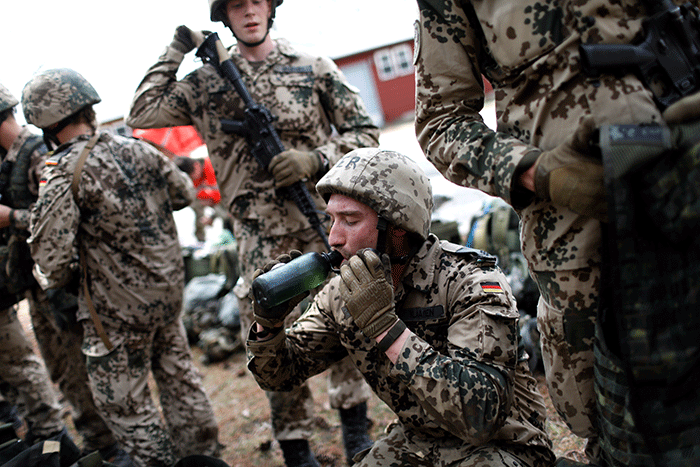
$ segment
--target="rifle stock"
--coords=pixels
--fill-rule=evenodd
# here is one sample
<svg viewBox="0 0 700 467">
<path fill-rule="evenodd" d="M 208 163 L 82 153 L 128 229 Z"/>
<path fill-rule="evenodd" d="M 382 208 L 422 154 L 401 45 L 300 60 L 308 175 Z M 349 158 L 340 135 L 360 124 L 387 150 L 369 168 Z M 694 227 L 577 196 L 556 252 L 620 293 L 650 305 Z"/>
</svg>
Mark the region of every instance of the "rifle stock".
<svg viewBox="0 0 700 467">
<path fill-rule="evenodd" d="M 273 157 L 285 150 L 284 146 L 272 124 L 275 118 L 268 109 L 254 101 L 246 87 L 238 70 L 220 41 L 217 33 L 211 33 L 204 40 L 197 50 L 196 55 L 206 63 L 212 64 L 223 77 L 230 82 L 245 104 L 245 115 L 244 120 L 240 121 L 228 119 L 221 119 L 222 131 L 232 133 L 246 138 L 252 154 L 261 167 L 267 170 L 269 164 Z M 278 190 L 283 195 L 292 200 L 321 238 L 329 252 L 331 248 L 315 205 L 306 185 L 301 180 L 291 185 Z"/>
</svg>

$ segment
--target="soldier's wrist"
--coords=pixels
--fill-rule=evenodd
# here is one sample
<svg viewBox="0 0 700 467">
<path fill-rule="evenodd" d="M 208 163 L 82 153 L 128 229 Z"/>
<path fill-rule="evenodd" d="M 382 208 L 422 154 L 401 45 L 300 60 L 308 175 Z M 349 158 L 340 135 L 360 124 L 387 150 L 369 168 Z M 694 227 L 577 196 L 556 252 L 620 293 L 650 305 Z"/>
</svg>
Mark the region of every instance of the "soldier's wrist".
<svg viewBox="0 0 700 467">
<path fill-rule="evenodd" d="M 400 319 L 395 322 L 393 326 L 384 333 L 376 337 L 378 349 L 382 352 L 386 352 L 403 333 L 407 328 L 404 322 Z"/>
</svg>

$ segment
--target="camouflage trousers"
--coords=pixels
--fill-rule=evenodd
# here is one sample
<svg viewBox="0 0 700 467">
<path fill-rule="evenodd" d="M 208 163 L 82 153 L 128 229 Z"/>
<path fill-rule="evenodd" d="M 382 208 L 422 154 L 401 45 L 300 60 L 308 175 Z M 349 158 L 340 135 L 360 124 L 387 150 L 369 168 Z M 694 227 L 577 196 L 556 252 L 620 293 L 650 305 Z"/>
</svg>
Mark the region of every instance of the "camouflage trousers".
<svg viewBox="0 0 700 467">
<path fill-rule="evenodd" d="M 39 348 L 52 381 L 58 385 L 63 395 L 70 404 L 72 419 L 76 429 L 83 439 L 82 450 L 91 451 L 109 447 L 117 442 L 95 406 L 89 384 L 85 362 L 85 357 L 81 351 L 81 344 L 83 336 L 82 326 L 76 324 L 65 329 L 60 329 L 53 314 L 47 295 L 42 289 L 37 288 L 26 293 L 33 328 Z"/>
<path fill-rule="evenodd" d="M 489 444 L 482 446 L 472 446 L 462 440 L 454 438 L 428 438 L 411 435 L 399 422 L 387 426 L 387 435 L 376 441 L 371 449 L 358 453 L 353 459 L 355 467 L 402 467 L 406 466 L 427 467 L 439 467 L 443 466 L 458 467 L 546 467 L 551 466 L 554 460 L 550 450 L 536 447 L 508 446 Z"/>
<path fill-rule="evenodd" d="M 578 270 L 552 272 L 548 271 L 534 271 L 533 276 L 538 284 L 541 295 L 539 300 L 537 318 L 545 375 L 550 397 L 556 410 L 575 435 L 588 439 L 586 453 L 592 462 L 596 462 L 599 456 L 596 401 L 594 385 L 594 340 L 598 301 L 598 286 L 600 278 L 599 268 L 583 268 Z"/>
<path fill-rule="evenodd" d="M 115 348 L 108 352 L 91 322 L 85 320 L 83 350 L 87 355 L 87 371 L 96 406 L 121 445 L 130 455 L 137 466 L 170 466 L 179 458 L 192 454 L 217 455 L 220 446 L 218 442 L 218 429 L 211 403 L 203 388 L 201 375 L 193 362 L 184 327 L 179 318 L 172 322 L 148 331 L 126 329 L 121 332 L 109 327 L 105 329 Z M 152 397 L 149 383 L 150 373 L 157 387 L 162 415 Z"/>
<path fill-rule="evenodd" d="M 32 346 L 19 321 L 14 308 L 0 310 L 0 379 L 12 389 L 4 396 L 12 404 L 22 407 L 23 415 L 34 435 L 42 437 L 57 433 L 64 428 L 63 413 L 43 362 L 34 352 Z"/>
<path fill-rule="evenodd" d="M 294 249 L 304 252 L 324 252 L 326 247 L 313 229 L 282 237 L 264 237 L 259 235 L 254 226 L 236 221 L 234 225 L 235 235 L 238 247 L 238 255 L 243 283 L 239 283 L 234 290 L 239 300 L 239 309 L 241 324 L 242 341 L 246 342 L 248 332 L 253 321 L 253 309 L 250 295 L 251 279 L 255 270 L 262 267 L 271 260 Z M 314 402 L 308 382 L 290 392 L 265 392 L 270 402 L 274 439 L 281 440 L 306 439 L 312 435 L 314 423 Z M 331 407 L 335 409 L 350 408 L 368 400 L 372 393 L 361 374 L 347 357 L 340 362 L 332 365 L 328 372 L 328 394 Z M 306 299 L 298 308 L 287 317 L 286 326 L 290 325 L 301 315 L 301 307 L 307 303 Z"/>
</svg>

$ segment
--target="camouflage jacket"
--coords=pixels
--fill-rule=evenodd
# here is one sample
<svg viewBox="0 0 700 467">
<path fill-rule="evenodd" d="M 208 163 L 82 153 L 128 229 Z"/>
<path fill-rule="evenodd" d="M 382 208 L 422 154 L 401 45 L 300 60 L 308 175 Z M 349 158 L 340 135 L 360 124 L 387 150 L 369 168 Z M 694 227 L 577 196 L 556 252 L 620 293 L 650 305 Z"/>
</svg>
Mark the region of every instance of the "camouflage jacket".
<svg viewBox="0 0 700 467">
<path fill-rule="evenodd" d="M 184 55 L 169 46 L 155 65 L 150 68 L 135 94 L 127 121 L 131 127 L 148 128 L 193 124 L 205 141 L 222 195 L 222 202 L 237 219 L 256 220 L 260 229 L 272 235 L 283 235 L 311 227 L 308 222 L 291 200 L 281 199 L 275 194 L 273 177 L 262 168 L 250 153 L 244 137 L 223 133 L 220 122 L 222 118 L 240 120 L 244 118 L 244 104 L 230 83 L 220 76 L 212 65 L 204 65 L 177 82 L 176 73 Z M 332 165 L 346 153 L 358 147 L 377 147 L 379 131 L 373 124 L 356 89 L 350 85 L 333 62 L 329 59 L 311 56 L 295 51 L 285 41 L 277 40 L 275 48 L 262 63 L 255 66 L 240 56 L 234 46 L 231 55 L 254 101 L 264 106 L 277 118 L 274 125 L 285 147 L 317 151 Z M 313 189 L 318 179 L 310 179 L 307 186 L 320 210 L 326 205 Z M 339 135 L 332 137 L 334 128 Z"/>
<path fill-rule="evenodd" d="M 47 156 L 47 148 L 41 141 L 42 137 L 32 133 L 26 128 L 22 128 L 21 132 L 12 144 L 4 159 L 15 164 L 22 156 L 20 152 L 33 147 L 33 151 L 29 156 L 29 164 L 27 172 L 27 181 L 26 188 L 28 193 L 32 198 L 32 202 L 36 199 L 42 172 Z M 30 209 L 22 208 L 15 203 L 11 203 L 14 210 L 14 228 L 25 230 L 29 228 L 30 216 Z M 4 196 L 2 203 L 7 205 L 7 200 Z M 25 200 L 22 204 L 26 205 L 28 200 Z M 6 189 L 10 188 L 9 183 Z"/>
<path fill-rule="evenodd" d="M 495 264 L 495 258 L 452 244 L 440 241 L 432 234 L 411 261 L 395 291 L 396 312 L 412 332 L 394 365 L 378 348 L 375 342 L 367 339 L 344 309 L 338 289 L 339 277 L 334 276 L 316 297 L 312 305 L 287 331 L 266 342 L 248 339 L 249 368 L 262 388 L 272 390 L 286 390 L 323 371 L 332 363 L 349 355 L 374 391 L 396 414 L 405 429 L 421 437 L 468 447 L 491 442 L 549 448 L 550 443 L 544 431 L 545 412 L 543 400 L 528 369 L 525 356 L 518 348 L 518 312 L 505 276 Z"/>
<path fill-rule="evenodd" d="M 416 75 L 417 79 L 416 130 L 420 143 L 427 156 L 449 180 L 502 198 L 521 210 L 523 251 L 533 270 L 546 271 L 586 267 L 599 262 L 600 223 L 518 191 L 514 184 L 516 170 L 529 167 L 541 151 L 554 148 L 576 129 L 583 117 L 592 116 L 596 124 L 662 122 L 650 93 L 636 77 L 630 74 L 617 78 L 606 74 L 597 80 L 586 77 L 579 68 L 579 43 L 632 43 L 641 38 L 641 24 L 645 11 L 640 0 L 604 0 L 562 1 L 515 0 L 472 1 L 444 0 L 418 0 L 421 15 L 416 27 Z M 487 128 L 479 114 L 485 98 L 482 74 L 494 88 L 497 122 L 497 132 Z"/>
<path fill-rule="evenodd" d="M 30 248 L 41 277 L 40 282 L 43 288 L 60 287 L 72 279 L 79 251 L 85 255 L 90 293 L 97 312 L 105 325 L 115 328 L 125 325 L 139 329 L 147 329 L 176 319 L 180 312 L 184 279 L 184 265 L 172 211 L 190 205 L 195 195 L 191 180 L 166 157 L 146 143 L 101 131 L 99 140 L 88 156 L 80 176 L 77 204 L 71 189 L 72 178 L 78 157 L 89 139 L 87 135 L 80 136 L 59 147 L 46 163 L 38 199 L 32 210 Z M 89 319 L 81 286 L 78 319 Z"/>
</svg>

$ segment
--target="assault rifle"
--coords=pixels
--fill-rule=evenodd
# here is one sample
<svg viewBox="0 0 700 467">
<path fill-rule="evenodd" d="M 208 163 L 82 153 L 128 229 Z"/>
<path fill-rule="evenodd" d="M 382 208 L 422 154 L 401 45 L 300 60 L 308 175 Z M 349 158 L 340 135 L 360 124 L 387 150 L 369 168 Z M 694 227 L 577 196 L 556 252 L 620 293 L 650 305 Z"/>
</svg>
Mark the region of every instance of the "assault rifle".
<svg viewBox="0 0 700 467">
<path fill-rule="evenodd" d="M 254 101 L 242 80 L 241 75 L 233 62 L 229 57 L 226 49 L 220 41 L 217 33 L 211 33 L 203 41 L 196 51 L 196 56 L 201 58 L 203 62 L 212 64 L 222 76 L 232 84 L 246 106 L 244 120 L 240 121 L 225 119 L 221 120 L 222 129 L 226 132 L 245 137 L 251 152 L 261 167 L 267 170 L 269 164 L 273 157 L 286 150 L 272 124 L 275 119 L 268 109 Z M 331 250 L 326 234 L 324 230 L 315 205 L 307 188 L 303 181 L 299 181 L 287 187 L 279 189 L 281 195 L 290 198 L 307 218 L 312 226 L 322 239 L 327 249 Z"/>
<path fill-rule="evenodd" d="M 590 76 L 596 76 L 603 72 L 614 74 L 634 72 L 654 94 L 657 105 L 663 110 L 681 98 L 694 93 L 700 89 L 700 14 L 697 8 L 688 3 L 678 7 L 670 0 L 645 0 L 644 3 L 650 14 L 642 23 L 645 36 L 640 44 L 581 44 L 580 51 L 583 71 Z"/>
</svg>

